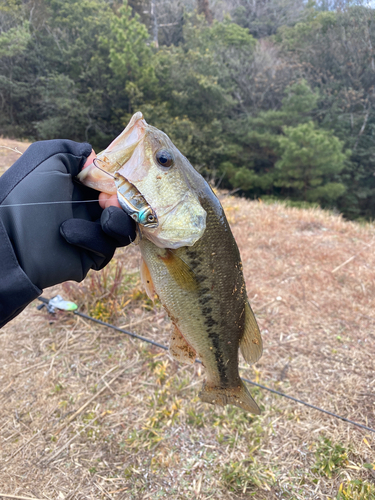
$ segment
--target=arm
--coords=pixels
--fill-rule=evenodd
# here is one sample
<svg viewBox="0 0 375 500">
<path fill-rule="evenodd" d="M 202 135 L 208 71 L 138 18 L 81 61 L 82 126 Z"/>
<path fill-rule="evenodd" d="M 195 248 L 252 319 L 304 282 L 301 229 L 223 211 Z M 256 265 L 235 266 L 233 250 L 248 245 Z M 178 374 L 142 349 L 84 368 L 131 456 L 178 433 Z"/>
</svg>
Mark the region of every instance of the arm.
<svg viewBox="0 0 375 500">
<path fill-rule="evenodd" d="M 81 281 L 90 269 L 101 270 L 111 259 L 117 246 L 125 246 L 135 239 L 135 229 L 133 221 L 120 209 L 112 206 L 102 210 L 97 202 L 85 204 L 86 200 L 97 199 L 98 193 L 77 183 L 75 179 L 93 149 L 86 143 L 81 144 L 66 140 L 54 140 L 34 143 L 0 179 L 0 328 L 23 310 L 26 305 L 42 293 L 43 288 L 69 280 Z M 50 201 L 52 204 L 37 204 Z"/>
</svg>

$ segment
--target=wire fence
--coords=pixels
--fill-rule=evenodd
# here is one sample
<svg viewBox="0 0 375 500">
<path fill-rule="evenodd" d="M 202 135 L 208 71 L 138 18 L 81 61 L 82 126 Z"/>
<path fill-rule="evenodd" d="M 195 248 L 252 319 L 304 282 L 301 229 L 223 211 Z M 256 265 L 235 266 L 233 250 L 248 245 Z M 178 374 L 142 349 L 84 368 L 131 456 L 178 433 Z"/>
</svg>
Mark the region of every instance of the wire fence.
<svg viewBox="0 0 375 500">
<path fill-rule="evenodd" d="M 351 420 L 347 418 L 316 406 L 304 401 L 271 388 L 242 377 L 241 378 L 243 381 L 259 388 L 288 399 L 335 418 L 343 421 L 370 432 L 375 433 L 375 429 L 363 424 Z M 114 330 L 121 333 L 153 345 L 164 350 L 168 351 L 169 347 L 129 331 L 115 326 L 111 324 L 92 317 L 76 310 L 71 313 L 83 318 Z M 49 304 L 49 300 L 43 297 L 37 299 L 47 305 Z M 194 362 L 201 364 L 203 363 L 197 358 Z"/>
</svg>

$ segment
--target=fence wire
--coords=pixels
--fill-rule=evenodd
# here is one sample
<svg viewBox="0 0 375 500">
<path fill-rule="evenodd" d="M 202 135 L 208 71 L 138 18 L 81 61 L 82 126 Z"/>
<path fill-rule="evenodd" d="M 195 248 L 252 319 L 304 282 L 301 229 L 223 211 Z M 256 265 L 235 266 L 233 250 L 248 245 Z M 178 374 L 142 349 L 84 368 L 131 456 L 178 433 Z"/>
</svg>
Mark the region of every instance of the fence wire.
<svg viewBox="0 0 375 500">
<path fill-rule="evenodd" d="M 370 432 L 375 433 L 375 429 L 360 423 L 353 421 L 349 419 L 299 399 L 276 390 L 245 378 L 241 377 L 243 381 L 257 387 L 272 393 L 288 399 L 313 409 L 330 416 L 343 421 Z M 71 312 L 76 315 L 81 317 L 129 336 L 153 345 L 162 349 L 168 351 L 169 347 L 129 331 L 115 326 L 80 312 L 76 310 Z M 50 301 L 42 296 L 37 299 L 47 305 Z M 203 363 L 197 358 L 194 362 L 201 364 Z"/>
</svg>

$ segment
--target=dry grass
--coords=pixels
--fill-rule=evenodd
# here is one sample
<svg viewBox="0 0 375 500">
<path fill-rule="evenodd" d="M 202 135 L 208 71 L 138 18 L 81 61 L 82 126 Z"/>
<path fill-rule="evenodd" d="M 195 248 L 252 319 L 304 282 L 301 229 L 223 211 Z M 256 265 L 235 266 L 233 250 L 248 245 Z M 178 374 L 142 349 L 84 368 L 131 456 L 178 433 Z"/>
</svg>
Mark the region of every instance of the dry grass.
<svg viewBox="0 0 375 500">
<path fill-rule="evenodd" d="M 23 153 L 31 143 L 26 142 L 18 141 L 6 138 L 2 138 L 0 135 L 0 175 L 16 161 L 20 156 L 19 152 Z"/>
<path fill-rule="evenodd" d="M 152 498 L 189 499 L 311 499 L 370 500 L 375 498 L 375 472 L 369 464 L 375 463 L 375 435 L 285 399 L 253 388 L 252 392 L 262 409 L 261 417 L 253 417 L 234 407 L 222 409 L 200 403 L 197 394 L 205 372 L 198 366 L 189 367 L 177 364 L 164 352 L 65 312 L 52 316 L 36 309 L 37 301 L 3 329 L 0 336 L 1 378 L 0 451 L 0 492 L 39 499 L 141 499 Z M 243 367 L 242 375 L 375 428 L 375 226 L 354 224 L 320 210 L 301 210 L 224 196 L 222 200 L 241 251 L 249 298 L 263 333 L 265 353 L 254 368 Z M 61 291 L 68 299 L 78 301 L 83 310 L 166 344 L 172 327 L 160 305 L 151 308 L 140 288 L 138 273 L 139 256 L 136 247 L 119 251 L 108 271 L 91 274 L 81 285 L 71 284 L 44 291 L 47 298 Z"/>
</svg>

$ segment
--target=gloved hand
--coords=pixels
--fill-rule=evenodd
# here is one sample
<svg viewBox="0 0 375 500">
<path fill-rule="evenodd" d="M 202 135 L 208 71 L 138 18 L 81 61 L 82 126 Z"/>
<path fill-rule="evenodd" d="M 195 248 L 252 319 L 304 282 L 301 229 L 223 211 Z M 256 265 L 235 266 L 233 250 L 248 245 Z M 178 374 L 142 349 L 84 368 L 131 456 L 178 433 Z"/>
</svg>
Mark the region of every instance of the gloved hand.
<svg viewBox="0 0 375 500">
<path fill-rule="evenodd" d="M 111 207 L 102 210 L 97 202 L 85 203 L 85 200 L 97 199 L 98 193 L 78 183 L 75 179 L 93 148 L 88 144 L 64 140 L 40 141 L 32 144 L 16 163 L 1 176 L 0 181 L 0 323 L 10 306 L 3 306 L 10 301 L 6 298 L 7 288 L 14 293 L 15 282 L 19 281 L 20 288 L 25 287 L 25 276 L 19 275 L 24 272 L 30 281 L 28 289 L 31 295 L 35 295 L 28 302 L 41 293 L 40 289 L 69 280 L 81 281 L 90 269 L 100 270 L 109 262 L 117 246 L 126 246 L 136 238 L 134 221 L 119 208 Z M 18 278 L 10 276 L 9 271 L 14 274 L 16 264 L 18 268 Z M 65 202 L 56 204 L 47 202 Z"/>
</svg>

